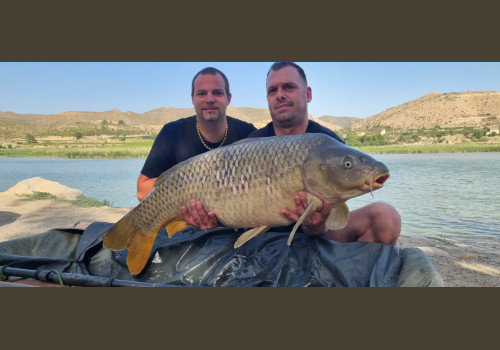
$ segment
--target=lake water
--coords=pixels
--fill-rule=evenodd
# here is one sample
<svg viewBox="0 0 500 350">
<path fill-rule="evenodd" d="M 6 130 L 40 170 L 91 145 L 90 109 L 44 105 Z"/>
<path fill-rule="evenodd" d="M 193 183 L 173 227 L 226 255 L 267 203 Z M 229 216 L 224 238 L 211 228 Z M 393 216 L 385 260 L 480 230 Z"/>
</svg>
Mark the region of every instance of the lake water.
<svg viewBox="0 0 500 350">
<path fill-rule="evenodd" d="M 115 207 L 128 207 L 138 205 L 136 194 L 136 182 L 145 160 L 146 159 L 72 159 L 50 158 L 0 158 L 0 191 L 4 191 L 25 179 L 38 176 L 48 180 L 55 181 L 67 186 L 81 190 L 85 196 L 110 201 Z"/>
<path fill-rule="evenodd" d="M 374 198 L 369 194 L 349 200 L 348 205 L 353 209 L 375 201 L 385 201 L 397 208 L 401 215 L 403 224 L 402 232 L 412 234 L 448 234 L 494 236 L 500 237 L 500 197 L 498 193 L 500 186 L 500 153 L 486 153 L 434 154 L 400 155 L 374 155 L 375 158 L 385 163 L 390 168 L 391 176 L 382 189 L 373 192 Z M 0 191 L 5 191 L 21 180 L 37 176 L 81 190 L 85 196 L 110 201 L 115 207 L 130 207 L 138 204 L 135 193 L 137 177 L 144 163 L 144 159 L 63 159 L 41 158 L 0 158 Z"/>
</svg>

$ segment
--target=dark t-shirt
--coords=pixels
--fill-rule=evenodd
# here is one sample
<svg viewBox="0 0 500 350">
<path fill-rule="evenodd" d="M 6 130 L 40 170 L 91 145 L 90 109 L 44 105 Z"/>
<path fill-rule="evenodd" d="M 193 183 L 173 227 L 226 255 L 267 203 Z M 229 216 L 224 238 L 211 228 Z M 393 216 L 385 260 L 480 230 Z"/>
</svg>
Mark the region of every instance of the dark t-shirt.
<svg viewBox="0 0 500 350">
<path fill-rule="evenodd" d="M 345 144 L 345 141 L 340 138 L 336 133 L 329 129 L 312 120 L 309 119 L 307 128 L 305 133 L 323 133 L 328 135 Z M 251 132 L 248 136 L 249 138 L 262 137 L 267 137 L 276 136 L 272 121 L 264 127 L 255 131 Z"/>
<path fill-rule="evenodd" d="M 166 170 L 179 163 L 187 159 L 208 151 L 200 140 L 196 130 L 196 116 L 191 116 L 164 125 L 154 142 L 150 152 L 141 171 L 142 174 L 150 178 L 158 177 Z M 251 132 L 257 130 L 252 124 L 227 116 L 228 128 L 228 132 L 224 145 L 228 145 L 246 137 Z M 220 143 L 214 144 L 204 140 L 207 145 L 211 148 L 217 148 Z"/>
</svg>

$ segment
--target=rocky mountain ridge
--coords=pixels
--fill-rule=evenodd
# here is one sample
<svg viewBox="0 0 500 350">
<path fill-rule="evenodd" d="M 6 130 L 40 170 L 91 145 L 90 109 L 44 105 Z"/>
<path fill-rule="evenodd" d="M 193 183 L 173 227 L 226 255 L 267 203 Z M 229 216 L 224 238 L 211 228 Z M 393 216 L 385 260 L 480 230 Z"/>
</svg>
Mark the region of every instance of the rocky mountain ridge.
<svg viewBox="0 0 500 350">
<path fill-rule="evenodd" d="M 361 120 L 351 125 L 352 129 L 365 131 L 388 128 L 396 131 L 405 132 L 409 130 L 431 129 L 437 126 L 444 128 L 472 127 L 476 128 L 489 127 L 497 127 L 500 123 L 500 91 L 486 91 L 480 92 L 468 91 L 466 92 L 438 93 L 433 92 L 417 99 L 388 109 L 376 115 Z"/>
</svg>

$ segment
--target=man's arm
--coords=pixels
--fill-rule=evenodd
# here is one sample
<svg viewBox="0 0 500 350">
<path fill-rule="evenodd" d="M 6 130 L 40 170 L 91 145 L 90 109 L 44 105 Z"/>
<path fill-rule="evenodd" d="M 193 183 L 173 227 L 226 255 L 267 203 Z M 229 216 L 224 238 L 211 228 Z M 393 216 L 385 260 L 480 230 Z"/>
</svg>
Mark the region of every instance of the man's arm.
<svg viewBox="0 0 500 350">
<path fill-rule="evenodd" d="M 186 206 L 182 206 L 181 209 L 184 220 L 190 225 L 197 227 L 203 230 L 207 230 L 221 225 L 220 224 L 215 216 L 214 212 L 206 212 L 203 205 L 201 201 L 192 199 L 190 201 L 190 211 Z"/>
<path fill-rule="evenodd" d="M 140 175 L 137 181 L 137 197 L 139 201 L 141 201 L 153 190 L 155 181 L 156 181 L 157 177 L 151 178 L 147 177 L 146 175 L 140 174 Z"/>
<path fill-rule="evenodd" d="M 315 212 L 306 220 L 302 224 L 305 233 L 311 235 L 319 235 L 326 234 L 326 238 L 340 242 L 353 242 L 358 241 L 373 242 L 396 245 L 396 243 L 401 231 L 401 217 L 397 210 L 389 204 L 382 202 L 374 202 L 352 211 L 351 210 L 348 224 L 343 228 L 335 230 L 328 230 L 326 227 L 326 222 L 333 205 L 323 202 L 323 208 Z M 295 197 L 296 212 L 292 212 L 286 209 L 281 210 L 283 214 L 296 222 L 305 209 L 307 205 L 305 192 L 300 191 Z"/>
</svg>

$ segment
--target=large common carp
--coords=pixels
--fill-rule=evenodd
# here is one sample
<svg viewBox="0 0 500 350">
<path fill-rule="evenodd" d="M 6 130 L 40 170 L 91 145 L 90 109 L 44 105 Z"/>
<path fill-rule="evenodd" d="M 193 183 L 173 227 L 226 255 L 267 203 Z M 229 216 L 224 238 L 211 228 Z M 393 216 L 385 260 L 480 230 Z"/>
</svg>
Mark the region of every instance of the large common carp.
<svg viewBox="0 0 500 350">
<path fill-rule="evenodd" d="M 181 206 L 187 205 L 192 198 L 201 200 L 207 212 L 212 210 L 222 225 L 233 228 L 253 228 L 240 236 L 235 245 L 237 247 L 271 227 L 287 225 L 293 222 L 280 212 L 284 208 L 295 211 L 294 195 L 302 190 L 306 191 L 308 206 L 304 214 L 300 217 L 290 235 L 288 245 L 300 223 L 314 211 L 322 207 L 324 201 L 334 205 L 326 224 L 329 229 L 338 229 L 346 226 L 349 216 L 349 210 L 344 202 L 350 198 L 381 188 L 389 176 L 388 168 L 368 155 L 341 143 L 326 134 L 309 134 L 248 139 L 195 156 L 167 170 L 156 180 L 154 189 L 143 201 L 115 224 L 103 237 L 104 247 L 114 250 L 128 249 L 127 265 L 131 274 L 139 274 L 146 264 L 159 231 L 166 226 L 169 237 L 188 226 L 182 219 Z"/>
</svg>

